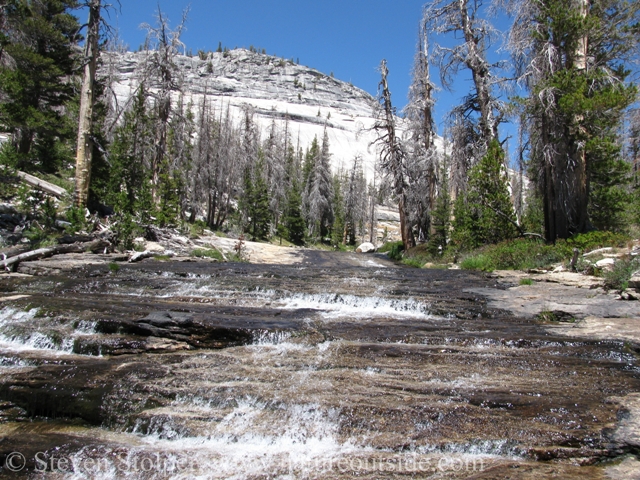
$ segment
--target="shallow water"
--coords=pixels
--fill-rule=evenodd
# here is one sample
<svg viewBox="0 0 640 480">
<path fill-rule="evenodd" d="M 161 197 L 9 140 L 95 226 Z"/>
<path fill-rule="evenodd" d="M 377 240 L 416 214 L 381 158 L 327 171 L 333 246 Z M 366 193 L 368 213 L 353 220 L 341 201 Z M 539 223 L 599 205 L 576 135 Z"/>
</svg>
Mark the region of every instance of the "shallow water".
<svg viewBox="0 0 640 480">
<path fill-rule="evenodd" d="M 532 478 L 580 475 L 599 479 L 602 462 L 620 453 L 610 449 L 607 429 L 617 421 L 614 398 L 639 389 L 637 355 L 620 342 L 589 342 L 551 336 L 537 323 L 487 308 L 484 300 L 464 289 L 491 285 L 483 276 L 463 272 L 408 269 L 376 263 L 366 268 L 327 257 L 321 262 L 299 266 L 147 262 L 124 266 L 114 276 L 105 265 L 66 277 L 13 280 L 4 291 L 31 294 L 0 309 L 0 449 L 1 473 L 8 474 L 7 459 L 15 451 L 24 455 L 25 467 L 15 475 L 36 475 L 45 470 L 47 478 L 401 478 L 464 478 L 474 474 L 481 478 Z"/>
</svg>

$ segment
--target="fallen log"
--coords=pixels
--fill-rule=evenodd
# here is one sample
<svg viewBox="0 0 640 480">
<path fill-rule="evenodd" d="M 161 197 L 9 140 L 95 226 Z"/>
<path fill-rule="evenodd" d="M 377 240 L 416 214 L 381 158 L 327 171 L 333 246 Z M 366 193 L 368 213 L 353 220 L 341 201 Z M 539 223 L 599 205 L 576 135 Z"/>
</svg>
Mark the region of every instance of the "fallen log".
<svg viewBox="0 0 640 480">
<path fill-rule="evenodd" d="M 146 251 L 133 253 L 127 262 L 132 263 L 137 262 L 144 259 L 154 257 L 171 257 L 176 256 L 174 252 L 170 250 L 166 250 L 162 252 L 145 250 Z"/>
<path fill-rule="evenodd" d="M 4 260 L 11 257 L 15 256 L 28 251 L 30 247 L 23 245 L 17 245 L 0 250 L 0 260 Z"/>
<path fill-rule="evenodd" d="M 50 247 L 46 247 L 30 251 L 13 256 L 4 260 L 0 261 L 0 265 L 7 271 L 11 271 L 20 262 L 44 258 L 58 254 L 71 253 L 82 253 L 88 251 L 96 253 L 102 251 L 112 245 L 107 241 L 102 239 L 98 239 L 90 242 L 58 245 Z"/>
<path fill-rule="evenodd" d="M 83 243 L 91 242 L 94 238 L 88 235 L 75 234 L 73 235 L 65 235 L 57 239 L 58 244 L 66 244 Z"/>
<path fill-rule="evenodd" d="M 69 194 L 64 188 L 63 188 L 38 178 L 34 176 L 18 170 L 17 174 L 24 182 L 45 192 L 58 198 L 61 198 Z"/>
</svg>

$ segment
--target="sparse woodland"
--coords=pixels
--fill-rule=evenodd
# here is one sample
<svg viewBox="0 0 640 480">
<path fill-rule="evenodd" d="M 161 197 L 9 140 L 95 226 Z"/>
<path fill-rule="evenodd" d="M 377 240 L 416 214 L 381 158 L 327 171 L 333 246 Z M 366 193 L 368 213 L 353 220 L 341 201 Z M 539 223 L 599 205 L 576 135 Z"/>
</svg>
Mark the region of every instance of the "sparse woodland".
<svg viewBox="0 0 640 480">
<path fill-rule="evenodd" d="M 350 169 L 331 171 L 332 147 L 326 134 L 305 146 L 296 141 L 288 126 L 258 124 L 249 105 L 240 120 L 204 97 L 198 105 L 190 104 L 182 94 L 182 73 L 174 60 L 187 49 L 180 39 L 188 14 L 175 26 L 158 10 L 156 25 L 148 25 L 137 91 L 124 106 L 115 102 L 108 54 L 122 49 L 105 20 L 104 9 L 113 8 L 98 0 L 5 0 L 0 3 L 0 130 L 11 135 L 0 151 L 3 201 L 18 203 L 30 220 L 23 234 L 39 241 L 56 230 L 56 219 L 73 232 L 92 229 L 86 210 L 105 219 L 114 241 L 126 250 L 149 226 L 172 227 L 193 233 L 206 227 L 258 240 L 279 239 L 298 245 L 321 242 L 338 247 L 376 238 L 373 226 L 375 204 L 393 204 L 399 209 L 403 247 L 407 250 L 421 243 L 433 257 L 515 238 L 537 236 L 551 243 L 595 230 L 637 233 L 640 223 L 639 134 L 637 75 L 640 4 L 621 0 L 496 0 L 489 4 L 473 0 L 435 0 L 425 4 L 423 19 L 417 19 L 418 38 L 408 104 L 402 112 L 395 111 L 386 78 L 390 74 L 384 61 L 380 66 L 381 81 L 374 128 L 378 135 L 378 177 L 366 181 L 361 158 L 349 159 Z M 473 80 L 461 103 L 449 113 L 446 131 L 435 132 L 436 91 L 453 87 L 453 79 L 463 71 Z M 28 172 L 74 191 L 73 200 L 53 200 L 44 193 L 18 185 L 18 172 Z M 517 152 L 507 152 L 500 125 L 508 121 L 520 126 Z M 505 33 L 495 29 L 495 11 L 509 14 L 511 26 Z M 509 50 L 511 62 L 492 61 L 496 49 Z M 81 5 L 90 15 L 85 29 L 77 17 Z M 445 148 L 435 147 L 438 132 Z"/>
</svg>

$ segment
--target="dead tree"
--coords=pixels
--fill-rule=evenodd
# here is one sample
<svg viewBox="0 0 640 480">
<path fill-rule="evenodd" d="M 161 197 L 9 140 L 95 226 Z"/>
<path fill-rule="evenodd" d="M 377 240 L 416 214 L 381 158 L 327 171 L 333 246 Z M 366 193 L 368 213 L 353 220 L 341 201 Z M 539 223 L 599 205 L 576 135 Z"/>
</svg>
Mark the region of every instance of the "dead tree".
<svg viewBox="0 0 640 480">
<path fill-rule="evenodd" d="M 92 126 L 97 58 L 99 54 L 98 45 L 100 30 L 100 20 L 101 0 L 92 0 L 88 3 L 89 13 L 87 36 L 85 47 L 83 79 L 81 88 L 77 145 L 76 160 L 75 189 L 74 202 L 77 207 L 86 207 L 88 199 L 91 171 L 93 145 L 92 138 Z"/>
<path fill-rule="evenodd" d="M 379 101 L 380 105 L 377 114 L 377 119 L 373 128 L 378 136 L 376 142 L 380 147 L 380 166 L 385 175 L 390 178 L 395 196 L 397 201 L 400 219 L 402 240 L 405 250 L 415 246 L 415 240 L 412 232 L 407 210 L 407 186 L 405 178 L 405 163 L 406 155 L 400 140 L 396 134 L 395 121 L 395 114 L 387 81 L 388 71 L 386 60 L 382 60 L 380 67 L 381 79 L 379 86 Z"/>
<path fill-rule="evenodd" d="M 469 131 L 465 133 L 458 131 L 452 142 L 452 151 L 460 150 L 460 155 L 465 161 L 465 165 L 451 166 L 462 170 L 462 181 L 466 182 L 466 168 L 476 163 L 484 154 L 491 140 L 498 139 L 498 126 L 502 118 L 503 105 L 494 94 L 495 84 L 504 80 L 493 74 L 495 70 L 503 65 L 499 63 L 491 63 L 487 60 L 486 51 L 497 32 L 488 21 L 480 17 L 482 6 L 482 0 L 434 0 L 425 6 L 423 14 L 423 22 L 429 35 L 441 37 L 451 37 L 455 40 L 461 36 L 464 41 L 451 46 L 442 42 L 434 44 L 442 85 L 449 90 L 453 85 L 453 79 L 457 77 L 462 69 L 468 69 L 471 74 L 474 88 L 471 93 L 464 98 L 463 104 L 455 108 L 451 115 L 451 123 L 457 130 L 464 128 Z M 465 185 L 454 185 L 453 188 L 464 189 Z M 465 140 L 461 145 L 456 139 Z"/>
<path fill-rule="evenodd" d="M 433 113 L 435 102 L 433 95 L 436 88 L 430 77 L 428 36 L 424 24 L 420 24 L 418 46 L 416 53 L 412 75 L 412 82 L 409 89 L 409 103 L 405 108 L 405 112 L 408 123 L 409 142 L 407 171 L 409 188 L 408 194 L 409 214 L 412 224 L 417 228 L 419 241 L 424 241 L 432 231 L 431 220 L 431 213 L 435 206 L 437 188 L 438 154 L 434 146 L 435 132 Z"/>
<path fill-rule="evenodd" d="M 175 62 L 175 58 L 184 46 L 180 39 L 185 26 L 188 9 L 183 12 L 182 20 L 176 29 L 170 29 L 168 19 L 158 7 L 157 22 L 155 28 L 147 24 L 142 26 L 148 31 L 147 44 L 154 47 L 147 56 L 143 69 L 145 78 L 152 80 L 157 86 L 157 90 L 153 95 L 155 101 L 156 117 L 156 132 L 154 149 L 155 153 L 152 160 L 151 171 L 152 186 L 151 191 L 153 199 L 156 205 L 159 201 L 158 190 L 160 179 L 160 169 L 166 153 L 168 124 L 171 113 L 171 92 L 179 89 L 179 72 Z"/>
</svg>

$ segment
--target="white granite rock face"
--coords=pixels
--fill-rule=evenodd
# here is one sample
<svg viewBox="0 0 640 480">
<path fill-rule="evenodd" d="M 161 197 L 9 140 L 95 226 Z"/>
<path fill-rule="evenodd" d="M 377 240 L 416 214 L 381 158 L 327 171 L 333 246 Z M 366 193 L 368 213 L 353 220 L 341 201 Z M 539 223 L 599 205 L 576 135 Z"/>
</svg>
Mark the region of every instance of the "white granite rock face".
<svg viewBox="0 0 640 480">
<path fill-rule="evenodd" d="M 305 149 L 316 136 L 320 142 L 326 127 L 332 155 L 332 168 L 336 171 L 342 168 L 349 169 L 356 154 L 363 157 L 366 178 L 372 179 L 376 155 L 375 147 L 370 146 L 377 136 L 371 129 L 374 123 L 373 110 L 376 101 L 370 94 L 352 85 L 329 76 L 311 68 L 272 56 L 253 52 L 243 49 L 238 49 L 225 53 L 210 53 L 207 59 L 202 60 L 198 57 L 177 56 L 180 83 L 185 105 L 191 102 L 196 116 L 198 107 L 205 93 L 218 116 L 227 109 L 238 124 L 242 118 L 244 105 L 253 106 L 256 121 L 261 124 L 263 136 L 274 121 L 283 130 L 288 119 L 288 130 L 292 141 Z M 122 54 L 104 54 L 102 72 L 114 71 L 117 79 L 115 90 L 119 105 L 124 105 L 135 91 L 139 83 L 141 64 L 146 52 L 130 52 Z M 178 99 L 180 92 L 176 91 L 173 95 L 174 102 Z M 402 121 L 398 118 L 398 127 L 402 132 Z"/>
</svg>

